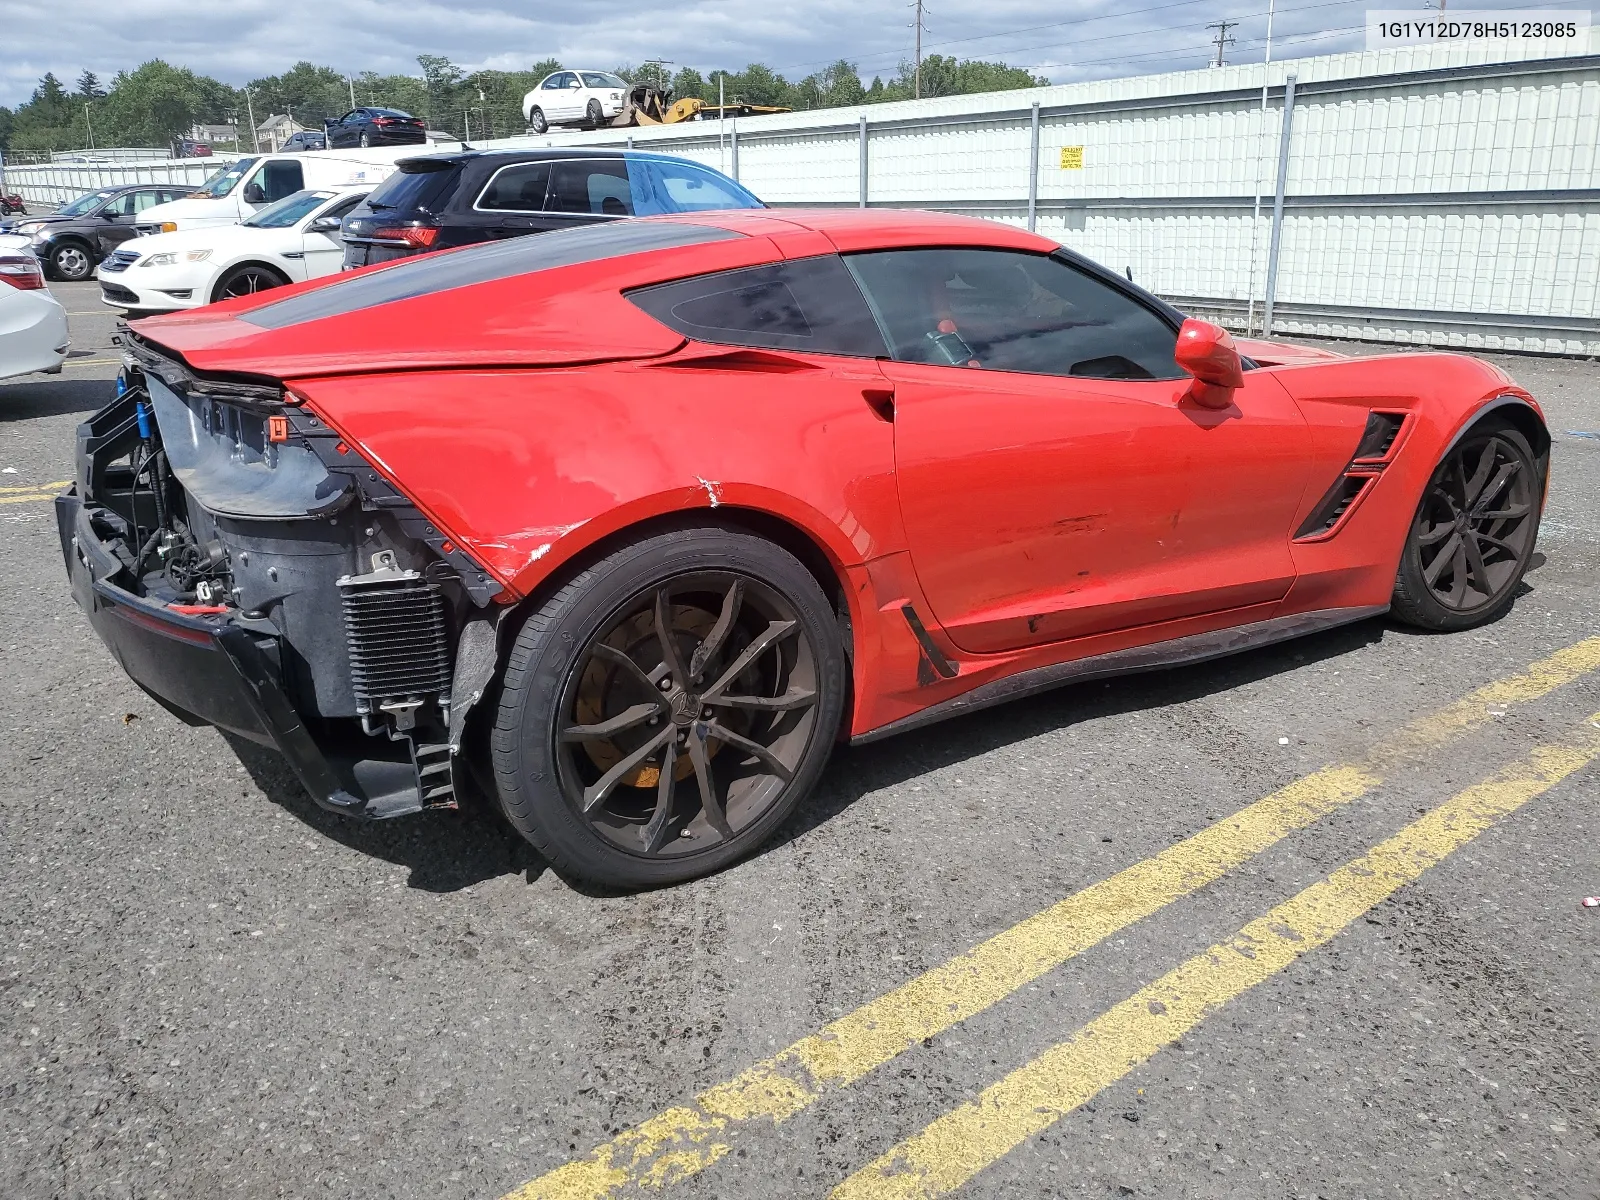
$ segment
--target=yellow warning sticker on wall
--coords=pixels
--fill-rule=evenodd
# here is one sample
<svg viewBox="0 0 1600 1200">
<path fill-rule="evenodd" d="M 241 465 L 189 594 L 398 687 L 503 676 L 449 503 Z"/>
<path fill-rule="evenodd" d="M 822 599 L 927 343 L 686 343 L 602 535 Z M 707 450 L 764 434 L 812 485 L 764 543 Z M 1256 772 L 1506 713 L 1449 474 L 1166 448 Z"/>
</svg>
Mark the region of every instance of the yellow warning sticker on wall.
<svg viewBox="0 0 1600 1200">
<path fill-rule="evenodd" d="M 1060 153 L 1060 168 L 1066 170 L 1079 170 L 1084 168 L 1084 145 L 1062 146 Z"/>
</svg>

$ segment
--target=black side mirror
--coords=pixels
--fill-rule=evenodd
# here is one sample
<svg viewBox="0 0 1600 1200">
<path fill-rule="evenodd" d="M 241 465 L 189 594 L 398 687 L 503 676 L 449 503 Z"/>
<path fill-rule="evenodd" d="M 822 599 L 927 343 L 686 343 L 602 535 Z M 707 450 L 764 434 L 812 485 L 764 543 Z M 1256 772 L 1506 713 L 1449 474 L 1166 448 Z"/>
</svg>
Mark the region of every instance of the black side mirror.
<svg viewBox="0 0 1600 1200">
<path fill-rule="evenodd" d="M 246 184 L 243 194 L 244 202 L 252 204 L 261 204 L 266 202 L 266 195 L 260 184 L 253 182 Z"/>
</svg>

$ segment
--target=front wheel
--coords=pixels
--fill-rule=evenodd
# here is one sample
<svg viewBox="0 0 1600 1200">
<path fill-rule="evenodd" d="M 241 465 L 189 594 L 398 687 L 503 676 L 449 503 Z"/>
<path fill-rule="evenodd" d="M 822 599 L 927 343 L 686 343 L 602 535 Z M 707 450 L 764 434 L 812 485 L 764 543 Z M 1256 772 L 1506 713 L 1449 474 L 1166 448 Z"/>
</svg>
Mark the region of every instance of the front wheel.
<svg viewBox="0 0 1600 1200">
<path fill-rule="evenodd" d="M 212 302 L 218 302 L 250 295 L 285 285 L 289 282 L 287 278 L 267 267 L 253 264 L 246 264 L 232 269 L 221 277 L 213 291 Z"/>
<path fill-rule="evenodd" d="M 603 885 L 631 889 L 679 882 L 716 871 L 760 847 L 811 790 L 827 761 L 843 711 L 847 669 L 835 615 L 817 580 L 787 551 L 744 532 L 700 526 L 657 535 L 618 551 L 575 577 L 527 618 L 509 658 L 491 746 L 496 785 L 506 817 L 559 870 Z"/>
<path fill-rule="evenodd" d="M 595 99 L 591 99 L 588 103 L 586 111 L 586 123 L 591 130 L 598 129 L 605 123 L 601 103 Z"/>
<path fill-rule="evenodd" d="M 53 272 L 62 280 L 75 282 L 87 279 L 94 269 L 93 259 L 87 249 L 74 243 L 67 243 L 57 248 L 50 256 L 50 264 Z"/>
<path fill-rule="evenodd" d="M 547 119 L 541 109 L 533 108 L 528 116 L 529 129 L 535 134 L 544 134 L 549 128 Z"/>
<path fill-rule="evenodd" d="M 1539 461 L 1523 434 L 1503 419 L 1491 418 L 1469 431 L 1436 468 L 1419 505 L 1403 550 L 1392 605 L 1393 614 L 1407 623 L 1432 630 L 1457 631 L 1488 623 L 1506 612 L 1531 561 L 1538 529 L 1543 480 Z"/>
</svg>

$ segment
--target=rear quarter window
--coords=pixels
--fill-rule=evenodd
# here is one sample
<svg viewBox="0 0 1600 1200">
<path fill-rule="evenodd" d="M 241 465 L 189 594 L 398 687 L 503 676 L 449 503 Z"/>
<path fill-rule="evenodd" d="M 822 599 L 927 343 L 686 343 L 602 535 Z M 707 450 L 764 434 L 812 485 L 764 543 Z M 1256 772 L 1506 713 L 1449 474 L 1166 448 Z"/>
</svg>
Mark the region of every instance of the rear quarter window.
<svg viewBox="0 0 1600 1200">
<path fill-rule="evenodd" d="M 722 272 L 630 291 L 627 298 L 650 315 L 683 336 L 710 343 L 861 357 L 886 355 L 886 346 L 866 302 L 847 269 L 835 254 Z"/>
</svg>

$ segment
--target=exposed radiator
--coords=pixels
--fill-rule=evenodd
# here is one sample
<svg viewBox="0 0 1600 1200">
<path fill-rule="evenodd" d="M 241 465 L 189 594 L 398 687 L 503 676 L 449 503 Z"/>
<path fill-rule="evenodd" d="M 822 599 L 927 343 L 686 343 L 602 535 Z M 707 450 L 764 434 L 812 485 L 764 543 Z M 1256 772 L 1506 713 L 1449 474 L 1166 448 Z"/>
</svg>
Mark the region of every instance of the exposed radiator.
<svg viewBox="0 0 1600 1200">
<path fill-rule="evenodd" d="M 445 601 L 439 589 L 414 572 L 383 568 L 369 575 L 346 577 L 339 581 L 354 695 L 358 713 L 388 712 L 395 716 L 400 729 L 410 728 L 416 709 L 428 699 L 447 698 L 452 676 Z"/>
</svg>

